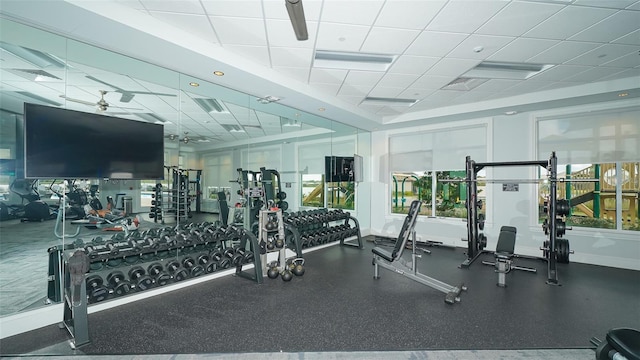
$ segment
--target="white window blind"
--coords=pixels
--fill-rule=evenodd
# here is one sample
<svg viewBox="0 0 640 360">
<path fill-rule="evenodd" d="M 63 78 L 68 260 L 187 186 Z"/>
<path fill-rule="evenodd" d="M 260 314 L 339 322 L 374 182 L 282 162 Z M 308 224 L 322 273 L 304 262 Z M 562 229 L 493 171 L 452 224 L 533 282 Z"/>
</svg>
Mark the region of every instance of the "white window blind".
<svg viewBox="0 0 640 360">
<path fill-rule="evenodd" d="M 486 152 L 487 132 L 485 124 L 466 127 L 442 129 L 426 132 L 391 136 L 389 140 L 389 168 L 391 172 L 435 170 L 453 170 L 457 169 L 464 170 L 466 156 L 470 156 L 474 160 L 478 162 L 486 161 Z"/>
<path fill-rule="evenodd" d="M 551 152 L 555 150 L 559 164 L 575 164 L 598 163 L 622 161 L 640 161 L 640 107 L 628 107 L 628 108 L 596 112 L 582 113 L 569 116 L 539 119 L 537 124 L 538 142 L 538 154 L 540 158 L 548 158 Z"/>
</svg>

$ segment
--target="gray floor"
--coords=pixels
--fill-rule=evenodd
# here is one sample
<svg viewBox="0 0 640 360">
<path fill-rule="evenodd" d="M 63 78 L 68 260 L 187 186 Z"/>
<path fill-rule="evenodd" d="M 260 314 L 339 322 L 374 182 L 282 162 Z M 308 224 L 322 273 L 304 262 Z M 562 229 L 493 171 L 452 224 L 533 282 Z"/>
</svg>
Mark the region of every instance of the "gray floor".
<svg viewBox="0 0 640 360">
<path fill-rule="evenodd" d="M 269 359 L 276 360 L 339 360 L 343 359 L 358 360 L 386 360 L 390 359 L 425 360 L 545 360 L 582 360 L 594 358 L 594 351 L 586 349 L 566 349 L 562 350 L 552 349 L 545 349 L 541 350 L 512 350 L 500 351 L 490 350 L 464 351 L 460 350 L 456 351 L 445 350 L 439 351 L 400 351 L 378 352 L 316 352 L 294 353 L 274 353 L 198 354 L 152 355 L 136 355 L 132 356 L 112 355 L 91 356 L 81 355 L 72 355 L 77 360 L 101 359 L 106 360 L 187 360 L 214 359 L 237 360 Z M 40 355 L 35 353 L 17 357 L 10 357 L 6 359 L 31 359 L 35 360 L 66 359 L 71 355 L 60 356 Z"/>
<path fill-rule="evenodd" d="M 452 306 L 443 304 L 443 294 L 383 269 L 379 281 L 372 280 L 371 252 L 372 242 L 365 242 L 365 250 L 335 246 L 307 254 L 308 273 L 290 284 L 266 279 L 262 285 L 233 277 L 225 277 L 90 315 L 90 333 L 92 343 L 76 351 L 70 349 L 64 332 L 54 326 L 4 339 L 0 343 L 0 355 L 50 359 L 57 357 L 143 359 L 150 353 L 155 358 L 197 359 L 205 358 L 246 359 L 250 358 L 297 359 L 586 359 L 595 357 L 588 341 L 591 336 L 603 337 L 607 329 L 617 325 L 640 327 L 640 303 L 639 272 L 577 264 L 560 267 L 560 279 L 566 284 L 560 288 L 544 285 L 545 274 L 513 273 L 508 277 L 508 289 L 497 288 L 492 268 L 478 264 L 467 270 L 455 269 L 464 256 L 461 251 L 434 247 L 432 255 L 423 256 L 419 265 L 422 272 L 451 283 L 463 280 L 471 289 L 462 295 L 462 302 Z M 11 299 L 30 298 L 11 306 L 21 310 L 37 304 L 45 296 L 47 266 L 46 248 L 60 242 L 53 237 L 53 221 L 42 223 L 22 223 L 0 222 L 1 246 L 0 301 L 4 302 Z M 19 294 L 6 286 L 23 286 L 25 276 L 34 284 L 31 297 Z M 261 304 L 276 304 L 284 298 L 289 303 L 285 319 L 277 306 L 261 310 Z M 271 324 L 282 322 L 287 318 L 287 334 Z M 15 272 L 16 266 L 29 266 L 29 272 Z M 263 335 L 269 331 L 279 334 L 271 341 Z M 531 265 L 543 270 L 547 265 L 533 261 Z M 83 232 L 90 239 L 94 232 Z"/>
</svg>

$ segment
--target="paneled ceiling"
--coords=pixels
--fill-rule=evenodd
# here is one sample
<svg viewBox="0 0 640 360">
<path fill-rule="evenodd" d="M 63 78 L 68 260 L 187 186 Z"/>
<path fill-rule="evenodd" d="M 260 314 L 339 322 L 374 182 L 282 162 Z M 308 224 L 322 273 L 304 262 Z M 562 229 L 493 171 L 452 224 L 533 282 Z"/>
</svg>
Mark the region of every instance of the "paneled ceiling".
<svg viewBox="0 0 640 360">
<path fill-rule="evenodd" d="M 271 95 L 279 98 L 278 103 L 311 114 L 370 130 L 467 117 L 492 115 L 638 97 L 640 84 L 640 0 L 302 0 L 309 37 L 305 42 L 296 40 L 283 0 L 104 0 L 52 2 L 28 1 L 3 1 L 0 12 L 3 16 L 31 24 L 249 94 L 255 100 Z M 99 90 L 107 91 L 105 98 L 113 107 L 141 109 L 120 109 L 124 112 L 150 113 L 170 121 L 176 97 L 182 99 L 202 98 L 183 88 L 163 86 L 77 64 L 77 74 L 67 79 L 73 86 L 66 88 L 66 104 L 86 108 L 99 100 Z M 280 134 L 286 131 L 287 117 L 247 110 L 247 104 L 223 103 L 224 113 L 205 112 L 194 100 L 181 105 L 185 114 L 183 124 L 191 136 L 225 141 Z M 360 70 L 326 67 L 314 58 L 318 50 L 385 55 L 393 59 L 386 70 Z M 24 75 L 12 69 L 42 70 L 59 77 L 55 71 L 17 63 L 3 52 L 2 91 L 32 91 L 48 99 L 65 100 L 52 88 L 43 93 L 27 88 Z M 486 62 L 547 65 L 545 70 L 525 79 L 512 79 L 498 74 L 480 79 L 467 72 Z M 366 98 L 398 99 L 416 101 L 412 106 L 368 104 Z M 245 132 L 233 132 L 231 125 L 243 126 Z M 226 74 L 219 78 L 212 75 L 215 69 Z"/>
</svg>

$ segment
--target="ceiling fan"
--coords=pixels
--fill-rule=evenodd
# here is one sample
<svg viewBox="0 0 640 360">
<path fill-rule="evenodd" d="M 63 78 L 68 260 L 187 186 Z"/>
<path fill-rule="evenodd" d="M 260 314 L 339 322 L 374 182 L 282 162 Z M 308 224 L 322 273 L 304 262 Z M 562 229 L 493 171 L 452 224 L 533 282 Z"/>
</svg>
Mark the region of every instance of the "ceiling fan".
<svg viewBox="0 0 640 360">
<path fill-rule="evenodd" d="M 176 96 L 175 94 L 161 93 L 150 92 L 127 90 L 121 88 L 115 85 L 106 82 L 96 78 L 90 75 L 86 75 L 85 77 L 92 80 L 108 86 L 114 89 L 114 92 L 121 94 L 120 102 L 128 103 L 134 98 L 135 94 L 143 94 L 163 96 Z"/>
<path fill-rule="evenodd" d="M 221 140 L 218 138 L 213 138 L 202 136 L 190 136 L 189 137 L 188 132 L 184 132 L 184 135 L 181 139 L 179 135 L 173 134 L 164 135 L 166 136 L 164 137 L 172 141 L 177 141 L 181 142 L 185 144 L 196 142 L 199 143 L 204 143 L 212 141 L 210 140 L 212 139 L 217 140 Z"/>
<path fill-rule="evenodd" d="M 106 111 L 111 105 L 103 98 L 108 92 L 104 90 L 99 90 L 100 95 L 100 99 L 96 102 L 92 102 L 73 98 L 68 97 L 65 95 L 60 95 L 60 97 L 66 100 L 90 106 L 97 106 L 97 111 Z M 137 108 L 130 108 L 115 106 L 112 107 L 125 110 L 144 110 Z"/>
</svg>

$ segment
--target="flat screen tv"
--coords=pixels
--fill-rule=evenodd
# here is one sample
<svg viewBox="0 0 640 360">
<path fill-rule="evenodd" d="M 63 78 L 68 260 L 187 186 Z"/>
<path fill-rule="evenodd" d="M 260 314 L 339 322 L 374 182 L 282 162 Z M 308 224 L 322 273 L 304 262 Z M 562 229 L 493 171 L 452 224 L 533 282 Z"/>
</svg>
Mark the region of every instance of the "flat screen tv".
<svg viewBox="0 0 640 360">
<path fill-rule="evenodd" d="M 87 179 L 91 178 L 112 179 L 162 179 L 164 166 L 164 130 L 162 125 L 47 106 L 25 103 L 24 114 L 24 152 L 25 178 Z"/>
</svg>

